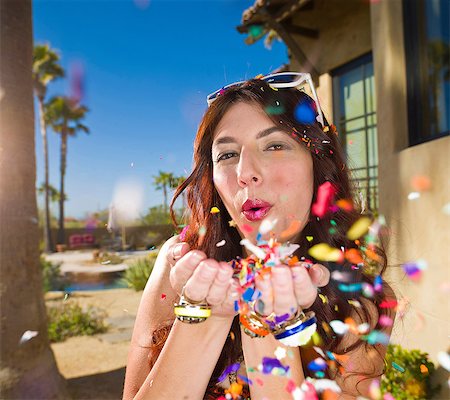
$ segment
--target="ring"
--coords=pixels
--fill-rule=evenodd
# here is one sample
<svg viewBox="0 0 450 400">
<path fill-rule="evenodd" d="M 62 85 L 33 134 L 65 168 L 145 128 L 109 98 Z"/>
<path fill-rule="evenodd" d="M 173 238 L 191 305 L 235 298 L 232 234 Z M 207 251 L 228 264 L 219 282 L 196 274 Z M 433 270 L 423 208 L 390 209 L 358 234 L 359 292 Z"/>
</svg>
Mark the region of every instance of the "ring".
<svg viewBox="0 0 450 400">
<path fill-rule="evenodd" d="M 183 322 L 193 324 L 203 322 L 211 316 L 211 307 L 207 303 L 199 304 L 190 304 L 182 294 L 179 303 L 174 305 L 174 313 L 177 319 Z"/>
<path fill-rule="evenodd" d="M 208 305 L 205 299 L 199 301 L 195 301 L 189 298 L 185 293 L 185 290 L 186 286 L 187 285 L 183 286 L 180 298 L 180 303 L 183 298 L 186 304 L 187 303 L 190 305 Z"/>
<path fill-rule="evenodd" d="M 286 321 L 278 326 L 273 332 L 275 338 L 287 346 L 294 347 L 301 346 L 307 343 L 317 329 L 317 320 L 313 311 L 310 311 L 305 314 L 301 309 L 293 319 Z"/>
<path fill-rule="evenodd" d="M 253 338 L 261 338 L 267 336 L 270 332 L 269 328 L 265 321 L 260 319 L 254 312 L 250 312 L 250 314 L 240 314 L 239 320 L 243 328 L 244 332 L 248 335 Z"/>
</svg>

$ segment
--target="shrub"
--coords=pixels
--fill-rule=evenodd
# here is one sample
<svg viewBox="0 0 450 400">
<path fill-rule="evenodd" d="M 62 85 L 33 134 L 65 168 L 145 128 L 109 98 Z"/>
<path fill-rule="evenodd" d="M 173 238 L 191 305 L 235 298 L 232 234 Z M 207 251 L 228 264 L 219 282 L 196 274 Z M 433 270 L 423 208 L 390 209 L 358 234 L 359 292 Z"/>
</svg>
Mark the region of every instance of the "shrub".
<svg viewBox="0 0 450 400">
<path fill-rule="evenodd" d="M 48 335 L 51 342 L 58 342 L 63 341 L 67 338 L 73 336 L 92 335 L 105 332 L 107 330 L 107 326 L 104 322 L 106 315 L 105 311 L 89 306 L 85 312 L 78 303 L 64 302 L 56 306 L 47 307 L 48 323 Z"/>
<path fill-rule="evenodd" d="M 53 263 L 45 259 L 42 255 L 40 258 L 40 264 L 43 276 L 43 289 L 45 293 L 51 290 L 59 290 L 63 291 L 68 284 L 67 280 L 61 274 L 60 267 L 61 263 Z"/>
<path fill-rule="evenodd" d="M 387 363 L 386 371 L 381 380 L 381 389 L 383 393 L 389 393 L 397 400 L 431 399 L 440 389 L 440 385 L 433 387 L 431 383 L 431 377 L 435 370 L 435 366 L 428 358 L 428 354 L 417 350 L 408 350 L 403 348 L 399 345 L 389 345 L 387 351 L 385 359 Z"/>
<path fill-rule="evenodd" d="M 120 264 L 124 261 L 123 260 L 119 255 L 112 253 L 105 252 L 101 252 L 95 261 L 101 264 L 106 265 L 115 265 Z"/>
<path fill-rule="evenodd" d="M 132 263 L 124 273 L 123 279 L 129 287 L 137 291 L 143 290 L 150 276 L 154 266 L 157 257 L 157 253 L 150 253 L 147 257 L 138 259 Z"/>
</svg>

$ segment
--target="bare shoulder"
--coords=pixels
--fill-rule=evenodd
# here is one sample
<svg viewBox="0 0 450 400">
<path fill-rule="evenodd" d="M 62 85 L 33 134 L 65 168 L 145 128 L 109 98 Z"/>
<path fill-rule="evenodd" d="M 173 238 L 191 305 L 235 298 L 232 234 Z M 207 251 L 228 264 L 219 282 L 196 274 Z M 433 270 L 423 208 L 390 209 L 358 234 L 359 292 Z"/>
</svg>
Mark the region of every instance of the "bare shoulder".
<svg viewBox="0 0 450 400">
<path fill-rule="evenodd" d="M 173 318 L 173 305 L 177 298 L 177 293 L 172 289 L 169 278 L 171 265 L 168 261 L 168 253 L 173 245 L 179 241 L 178 234 L 167 240 L 160 249 L 152 272 L 143 292 L 136 318 L 132 339 L 132 343 L 142 346 L 150 346 L 153 332 L 163 323 Z"/>
</svg>

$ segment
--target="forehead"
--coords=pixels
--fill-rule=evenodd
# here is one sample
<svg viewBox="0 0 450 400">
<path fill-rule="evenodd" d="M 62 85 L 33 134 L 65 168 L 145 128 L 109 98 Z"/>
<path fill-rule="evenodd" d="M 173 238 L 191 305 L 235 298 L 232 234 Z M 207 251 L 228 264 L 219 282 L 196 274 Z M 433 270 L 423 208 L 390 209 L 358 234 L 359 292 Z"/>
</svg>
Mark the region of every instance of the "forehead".
<svg viewBox="0 0 450 400">
<path fill-rule="evenodd" d="M 243 131 L 249 133 L 253 131 L 258 132 L 262 129 L 266 128 L 270 126 L 274 126 L 273 122 L 267 115 L 259 105 L 249 103 L 239 102 L 230 107 L 217 126 L 214 132 L 214 139 L 221 137 L 219 136 L 236 134 Z"/>
</svg>

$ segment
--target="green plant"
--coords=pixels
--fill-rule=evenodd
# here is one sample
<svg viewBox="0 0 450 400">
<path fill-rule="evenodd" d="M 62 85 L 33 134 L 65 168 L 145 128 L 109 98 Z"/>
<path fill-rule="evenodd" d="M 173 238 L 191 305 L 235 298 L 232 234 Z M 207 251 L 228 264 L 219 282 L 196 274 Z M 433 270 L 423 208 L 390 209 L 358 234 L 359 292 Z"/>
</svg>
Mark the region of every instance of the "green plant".
<svg viewBox="0 0 450 400">
<path fill-rule="evenodd" d="M 104 265 L 113 265 L 120 264 L 124 261 L 123 260 L 119 255 L 112 253 L 104 252 L 99 255 L 99 256 L 96 261 L 97 262 Z"/>
<path fill-rule="evenodd" d="M 385 359 L 387 363 L 386 370 L 381 380 L 381 389 L 383 393 L 389 393 L 397 400 L 431 399 L 440 389 L 440 385 L 436 386 L 432 386 L 431 377 L 435 370 L 435 366 L 428 358 L 428 354 L 417 350 L 409 350 L 405 349 L 399 345 L 389 345 L 387 351 Z"/>
<path fill-rule="evenodd" d="M 105 311 L 89 306 L 85 312 L 78 303 L 72 303 L 67 301 L 47 308 L 48 322 L 48 335 L 51 342 L 59 342 L 64 340 L 68 337 L 86 335 L 93 335 L 97 333 L 101 333 L 107 331 L 107 326 L 104 322 L 106 315 Z"/>
<path fill-rule="evenodd" d="M 153 269 L 156 259 L 158 253 L 150 253 L 147 257 L 138 259 L 131 264 L 124 274 L 123 279 L 129 287 L 137 291 L 143 290 Z"/>
<path fill-rule="evenodd" d="M 64 290 L 68 283 L 66 279 L 61 275 L 60 267 L 61 263 L 53 263 L 45 259 L 42 255 L 40 258 L 40 264 L 43 276 L 43 289 L 45 293 L 51 290 Z"/>
</svg>

